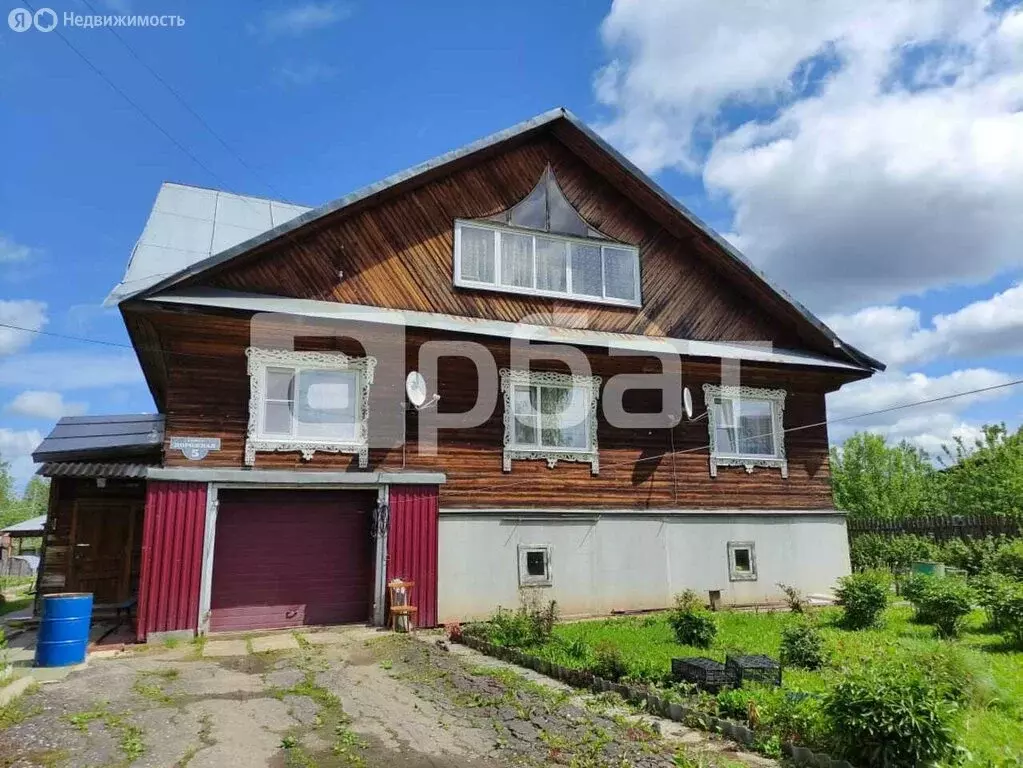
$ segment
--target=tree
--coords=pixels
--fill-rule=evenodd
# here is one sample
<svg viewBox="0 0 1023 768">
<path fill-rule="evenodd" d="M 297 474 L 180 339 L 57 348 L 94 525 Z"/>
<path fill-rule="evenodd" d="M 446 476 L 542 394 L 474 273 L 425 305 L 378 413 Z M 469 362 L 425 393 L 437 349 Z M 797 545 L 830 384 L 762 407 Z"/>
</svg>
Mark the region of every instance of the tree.
<svg viewBox="0 0 1023 768">
<path fill-rule="evenodd" d="M 947 513 L 960 515 L 983 514 L 1023 516 L 1023 427 L 1010 435 L 1004 424 L 983 426 L 981 437 L 968 446 L 962 438 L 957 437 L 952 448 L 945 446 L 943 462 L 950 465 L 944 472 L 945 477 Z"/>
<path fill-rule="evenodd" d="M 29 481 L 21 497 L 16 496 L 14 490 L 14 481 L 10 471 L 9 464 L 0 458 L 0 528 L 5 527 L 38 516 L 48 514 L 49 480 L 34 475 Z"/>
<path fill-rule="evenodd" d="M 837 508 L 847 511 L 852 517 L 871 517 L 893 519 L 936 513 L 940 494 L 941 479 L 925 451 L 914 447 L 904 441 L 895 446 L 888 446 L 883 436 L 860 431 L 847 439 L 840 447 L 831 449 L 831 464 L 834 500 Z"/>
</svg>

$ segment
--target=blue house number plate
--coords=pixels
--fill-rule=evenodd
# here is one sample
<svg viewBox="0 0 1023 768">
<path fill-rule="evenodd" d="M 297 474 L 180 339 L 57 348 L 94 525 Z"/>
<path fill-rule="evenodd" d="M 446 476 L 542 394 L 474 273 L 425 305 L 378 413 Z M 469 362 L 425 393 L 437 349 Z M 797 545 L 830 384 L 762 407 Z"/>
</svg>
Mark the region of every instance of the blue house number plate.
<svg viewBox="0 0 1023 768">
<path fill-rule="evenodd" d="M 190 460 L 200 460 L 206 457 L 210 451 L 219 451 L 221 447 L 221 441 L 219 438 L 185 437 L 172 437 L 170 441 L 170 448 L 173 450 L 180 450 L 185 457 Z"/>
</svg>

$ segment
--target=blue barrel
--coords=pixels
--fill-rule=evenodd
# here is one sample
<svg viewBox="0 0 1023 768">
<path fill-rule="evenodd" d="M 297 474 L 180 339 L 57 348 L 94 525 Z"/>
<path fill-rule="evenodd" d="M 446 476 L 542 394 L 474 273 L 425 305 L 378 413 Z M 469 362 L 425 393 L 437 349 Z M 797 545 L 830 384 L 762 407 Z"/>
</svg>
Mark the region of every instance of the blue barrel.
<svg viewBox="0 0 1023 768">
<path fill-rule="evenodd" d="M 41 600 L 41 616 L 34 664 L 39 667 L 58 667 L 84 663 L 89 637 L 93 600 L 92 593 L 63 593 L 43 596 Z"/>
</svg>

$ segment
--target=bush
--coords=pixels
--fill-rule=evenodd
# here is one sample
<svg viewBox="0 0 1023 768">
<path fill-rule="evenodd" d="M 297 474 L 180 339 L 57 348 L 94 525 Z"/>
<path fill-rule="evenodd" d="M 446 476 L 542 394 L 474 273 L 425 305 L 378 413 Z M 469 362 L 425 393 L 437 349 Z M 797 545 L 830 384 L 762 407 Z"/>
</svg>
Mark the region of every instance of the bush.
<svg viewBox="0 0 1023 768">
<path fill-rule="evenodd" d="M 853 569 L 857 571 L 880 569 L 890 569 L 895 570 L 907 568 L 914 561 L 931 560 L 938 556 L 938 546 L 931 539 L 911 534 L 903 534 L 891 536 L 880 534 L 861 534 L 853 539 L 850 546 L 850 555 Z"/>
<path fill-rule="evenodd" d="M 803 614 L 807 608 L 807 602 L 801 591 L 793 586 L 778 582 L 777 586 L 785 593 L 787 605 L 792 613 Z"/>
<path fill-rule="evenodd" d="M 804 620 L 785 627 L 782 632 L 780 659 L 782 664 L 812 670 L 820 669 L 827 662 L 822 635 L 814 625 Z"/>
<path fill-rule="evenodd" d="M 844 608 L 843 624 L 852 629 L 863 629 L 876 626 L 888 604 L 891 588 L 891 577 L 883 571 L 871 570 L 841 578 L 836 592 L 839 604 Z"/>
<path fill-rule="evenodd" d="M 608 640 L 602 640 L 596 646 L 593 653 L 593 658 L 588 669 L 595 675 L 611 681 L 618 681 L 628 673 L 627 665 L 619 648 Z"/>
<path fill-rule="evenodd" d="M 966 616 L 972 611 L 976 596 L 973 590 L 962 578 L 931 578 L 924 584 L 922 592 L 918 597 L 917 610 L 921 619 L 934 625 L 939 635 L 946 638 L 953 638 L 959 635 Z"/>
<path fill-rule="evenodd" d="M 976 577 L 970 581 L 977 595 L 977 600 L 986 613 L 989 627 L 996 631 L 1000 631 L 1004 628 L 1002 625 L 1005 618 L 1003 608 L 1011 598 L 1015 583 L 1012 579 L 999 573 L 991 572 Z"/>
<path fill-rule="evenodd" d="M 501 646 L 519 648 L 541 645 L 551 639 L 554 627 L 558 618 L 557 602 L 553 601 L 543 604 L 536 596 L 523 594 L 521 598 L 521 602 L 517 612 L 499 608 L 484 630 L 483 635 L 490 642 Z"/>
<path fill-rule="evenodd" d="M 668 621 L 674 632 L 677 640 L 680 644 L 704 648 L 709 647 L 716 636 L 717 628 L 713 615 L 704 606 L 697 593 L 692 590 L 687 590 L 675 597 L 675 607 L 670 613 Z"/>
<path fill-rule="evenodd" d="M 911 573 L 901 580 L 899 594 L 912 604 L 916 612 L 915 621 L 922 623 L 930 623 L 929 618 L 923 612 L 923 598 L 935 576 L 919 573 Z"/>
<path fill-rule="evenodd" d="M 824 709 L 830 728 L 829 741 L 832 754 L 867 768 L 880 767 L 889 768 L 922 766 L 956 762 L 960 752 L 956 736 L 955 722 L 958 706 L 946 699 L 913 668 L 905 664 L 871 668 L 848 674 L 834 686 L 825 699 Z"/>
<path fill-rule="evenodd" d="M 996 608 L 996 613 L 998 624 L 1007 642 L 1014 647 L 1023 649 L 1023 584 L 1013 581 L 999 598 L 1000 602 Z"/>
<path fill-rule="evenodd" d="M 994 553 L 990 560 L 990 569 L 1016 580 L 1023 580 L 1023 539 L 1017 539 L 1003 542 Z"/>
</svg>

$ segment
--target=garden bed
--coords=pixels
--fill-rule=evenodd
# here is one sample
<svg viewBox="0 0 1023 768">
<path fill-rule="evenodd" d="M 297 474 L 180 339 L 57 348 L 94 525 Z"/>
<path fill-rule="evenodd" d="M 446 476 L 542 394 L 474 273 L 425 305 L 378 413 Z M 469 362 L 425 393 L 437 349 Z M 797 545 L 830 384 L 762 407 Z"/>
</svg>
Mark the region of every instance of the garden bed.
<svg viewBox="0 0 1023 768">
<path fill-rule="evenodd" d="M 963 714 L 956 725 L 962 743 L 970 753 L 967 766 L 1018 766 L 1017 757 L 1023 753 L 1023 653 L 1007 648 L 1001 636 L 983 631 L 984 617 L 980 611 L 968 617 L 962 637 L 955 641 L 938 640 L 932 627 L 911 622 L 912 610 L 902 606 L 887 610 L 882 628 L 849 632 L 838 625 L 839 609 L 824 609 L 814 613 L 827 647 L 830 663 L 817 672 L 786 667 L 781 692 L 755 689 L 749 697 L 733 693 L 717 697 L 667 684 L 672 658 L 683 656 L 707 656 L 723 662 L 727 653 L 761 654 L 779 658 L 782 630 L 795 620 L 787 613 L 723 613 L 715 616 L 719 631 L 710 649 L 679 645 L 665 613 L 555 625 L 550 640 L 514 649 L 500 647 L 500 638 L 482 639 L 484 650 L 553 675 L 575 685 L 615 690 L 668 716 L 720 730 L 744 743 L 756 742 L 769 755 L 791 740 L 791 734 L 763 732 L 748 720 L 726 727 L 719 716 L 728 714 L 742 721 L 741 708 L 749 699 L 767 709 L 772 696 L 793 701 L 823 695 L 848 674 L 879 659 L 903 660 L 910 666 L 935 664 L 935 675 L 948 675 L 948 684 L 964 691 Z M 612 646 L 619 650 L 624 674 L 622 682 L 595 680 L 591 673 L 594 649 Z M 806 758 L 808 753 L 800 749 L 797 756 Z"/>
</svg>

